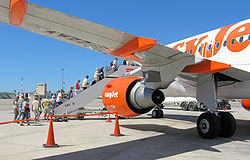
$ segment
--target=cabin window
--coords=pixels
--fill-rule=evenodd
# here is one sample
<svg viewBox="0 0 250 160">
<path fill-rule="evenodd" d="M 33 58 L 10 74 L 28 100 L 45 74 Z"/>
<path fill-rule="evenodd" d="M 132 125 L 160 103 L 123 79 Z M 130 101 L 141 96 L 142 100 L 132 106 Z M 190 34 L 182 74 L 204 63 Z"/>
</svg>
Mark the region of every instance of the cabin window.
<svg viewBox="0 0 250 160">
<path fill-rule="evenodd" d="M 211 50 L 212 46 L 212 45 L 211 43 L 208 47 L 208 51 Z"/>
<path fill-rule="evenodd" d="M 235 39 L 234 37 L 231 41 L 231 45 L 234 45 L 235 41 Z"/>
<path fill-rule="evenodd" d="M 184 53 L 186 54 L 187 53 L 187 49 Z"/>
<path fill-rule="evenodd" d="M 250 34 L 248 37 L 248 41 L 250 41 Z"/>
<path fill-rule="evenodd" d="M 227 40 L 225 40 L 223 44 L 224 48 L 227 44 Z"/>
<path fill-rule="evenodd" d="M 192 48 L 190 51 L 190 54 L 192 54 L 193 50 Z"/>
<path fill-rule="evenodd" d="M 198 52 L 201 52 L 201 47 L 199 47 Z"/>
<path fill-rule="evenodd" d="M 242 43 L 243 41 L 243 37 L 242 35 L 239 39 L 239 43 Z"/>
<path fill-rule="evenodd" d="M 218 49 L 220 45 L 220 42 L 217 42 L 216 47 Z"/>
</svg>

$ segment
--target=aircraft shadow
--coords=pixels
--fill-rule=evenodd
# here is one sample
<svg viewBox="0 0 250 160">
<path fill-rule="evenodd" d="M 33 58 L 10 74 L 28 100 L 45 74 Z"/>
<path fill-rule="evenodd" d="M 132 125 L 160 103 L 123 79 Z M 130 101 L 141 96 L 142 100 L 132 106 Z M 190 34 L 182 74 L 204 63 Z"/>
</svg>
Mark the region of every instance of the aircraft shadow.
<svg viewBox="0 0 250 160">
<path fill-rule="evenodd" d="M 203 139 L 198 136 L 197 132 L 195 127 L 187 129 L 181 129 L 170 127 L 166 125 L 146 124 L 121 125 L 121 127 L 142 131 L 153 131 L 161 134 L 153 137 L 145 138 L 117 144 L 94 148 L 70 153 L 47 157 L 38 159 L 41 160 L 46 159 L 50 160 L 55 159 L 72 159 L 76 160 L 89 159 L 97 159 L 95 160 L 106 159 L 113 160 L 122 159 L 139 160 L 137 159 L 150 160 L 164 158 L 188 152 L 198 150 L 205 150 L 218 153 L 221 151 L 212 147 L 214 146 L 227 143 L 234 141 L 243 141 L 250 140 L 250 121 L 244 120 L 237 120 L 238 127 L 236 132 L 234 136 L 230 138 L 218 138 L 210 140 L 211 139 Z M 171 119 L 184 119 L 187 121 L 194 121 L 197 117 L 190 116 L 167 115 L 166 116 Z"/>
</svg>

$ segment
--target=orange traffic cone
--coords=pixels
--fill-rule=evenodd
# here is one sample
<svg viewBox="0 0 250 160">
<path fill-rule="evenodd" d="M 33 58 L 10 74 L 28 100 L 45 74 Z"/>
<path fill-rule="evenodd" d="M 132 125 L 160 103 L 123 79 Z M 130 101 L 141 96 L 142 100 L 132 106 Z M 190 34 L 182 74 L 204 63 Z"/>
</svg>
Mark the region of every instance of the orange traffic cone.
<svg viewBox="0 0 250 160">
<path fill-rule="evenodd" d="M 49 129 L 48 133 L 47 142 L 48 143 L 44 144 L 43 145 L 44 148 L 55 147 L 59 147 L 59 145 L 57 144 L 55 144 L 54 136 L 53 125 L 52 115 L 50 115 L 50 122 Z"/>
<path fill-rule="evenodd" d="M 116 120 L 115 125 L 114 134 L 111 134 L 111 136 L 124 136 L 124 135 L 120 133 L 119 124 L 118 117 L 118 113 L 116 113 Z"/>
<path fill-rule="evenodd" d="M 107 122 L 112 122 L 110 118 L 110 115 L 108 111 L 108 117 L 106 121 Z"/>
</svg>

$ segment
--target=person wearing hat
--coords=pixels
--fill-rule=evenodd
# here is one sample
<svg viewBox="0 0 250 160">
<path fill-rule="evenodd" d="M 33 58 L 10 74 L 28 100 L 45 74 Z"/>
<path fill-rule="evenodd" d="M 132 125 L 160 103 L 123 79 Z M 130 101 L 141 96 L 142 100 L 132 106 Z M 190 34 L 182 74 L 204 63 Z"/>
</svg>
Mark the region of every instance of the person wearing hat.
<svg viewBox="0 0 250 160">
<path fill-rule="evenodd" d="M 32 103 L 32 107 L 31 108 L 34 113 L 36 119 L 34 120 L 38 122 L 39 120 L 40 115 L 39 106 L 40 104 L 38 100 L 38 96 L 36 94 L 35 99 Z"/>
</svg>

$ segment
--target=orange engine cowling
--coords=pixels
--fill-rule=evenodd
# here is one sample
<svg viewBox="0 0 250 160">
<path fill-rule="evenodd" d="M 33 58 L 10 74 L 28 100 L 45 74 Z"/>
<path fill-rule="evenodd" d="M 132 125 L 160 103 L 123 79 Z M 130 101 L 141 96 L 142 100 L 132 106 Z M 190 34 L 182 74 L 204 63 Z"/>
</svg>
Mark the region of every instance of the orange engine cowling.
<svg viewBox="0 0 250 160">
<path fill-rule="evenodd" d="M 164 100 L 164 94 L 160 91 L 147 88 L 144 87 L 141 82 L 142 78 L 136 77 L 121 77 L 112 80 L 105 86 L 102 93 L 102 97 L 103 103 L 108 110 L 112 112 L 118 112 L 119 116 L 126 117 L 131 117 L 146 113 L 150 111 L 156 104 L 161 104 Z"/>
<path fill-rule="evenodd" d="M 241 105 L 247 110 L 250 111 L 250 100 L 246 99 L 242 99 L 241 101 Z"/>
</svg>

